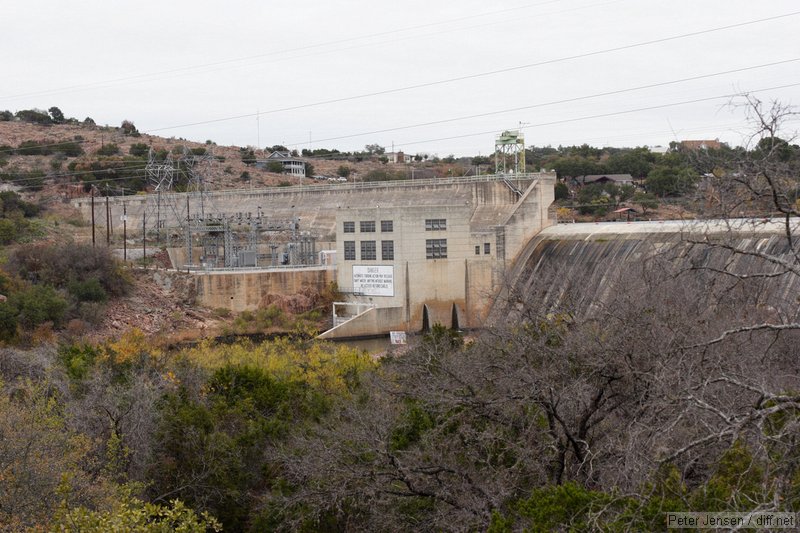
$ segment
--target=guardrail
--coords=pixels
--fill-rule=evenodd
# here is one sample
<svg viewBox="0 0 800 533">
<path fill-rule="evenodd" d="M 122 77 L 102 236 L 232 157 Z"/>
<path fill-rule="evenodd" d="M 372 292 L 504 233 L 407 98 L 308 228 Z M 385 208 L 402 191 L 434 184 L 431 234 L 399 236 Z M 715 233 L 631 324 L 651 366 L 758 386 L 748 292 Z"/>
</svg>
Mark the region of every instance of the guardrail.
<svg viewBox="0 0 800 533">
<path fill-rule="evenodd" d="M 260 272 L 275 271 L 298 270 L 333 270 L 336 265 L 277 265 L 246 267 L 206 267 L 199 265 L 183 265 L 178 271 L 201 274 L 205 273 L 244 272 Z"/>
<path fill-rule="evenodd" d="M 209 191 L 205 193 L 210 197 L 220 197 L 250 195 L 280 195 L 289 193 L 310 192 L 326 192 L 350 190 L 378 189 L 388 187 L 396 188 L 401 187 L 415 187 L 433 185 L 465 184 L 487 182 L 531 179 L 540 178 L 543 173 L 522 173 L 518 174 L 495 174 L 476 176 L 465 176 L 442 178 L 431 178 L 423 179 L 359 182 L 353 182 L 334 184 L 308 185 L 298 185 L 283 187 L 274 187 L 254 189 L 229 189 L 217 191 Z M 137 194 L 132 196 L 120 197 L 111 197 L 111 201 L 115 203 L 123 201 L 145 203 L 148 195 Z M 184 198 L 187 194 L 197 196 L 197 192 L 181 193 L 162 193 L 162 201 L 172 198 Z M 83 201 L 90 197 L 74 198 L 72 202 Z"/>
</svg>

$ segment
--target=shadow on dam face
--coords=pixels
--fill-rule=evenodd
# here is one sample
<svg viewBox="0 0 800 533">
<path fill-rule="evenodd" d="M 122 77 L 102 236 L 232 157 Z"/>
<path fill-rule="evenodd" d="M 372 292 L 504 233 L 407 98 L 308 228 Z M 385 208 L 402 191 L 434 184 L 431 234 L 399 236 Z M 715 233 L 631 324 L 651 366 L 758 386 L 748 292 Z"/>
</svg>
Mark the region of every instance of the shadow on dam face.
<svg viewBox="0 0 800 533">
<path fill-rule="evenodd" d="M 577 318 L 589 318 L 616 305 L 625 305 L 624 298 L 638 298 L 656 305 L 669 303 L 686 310 L 693 309 L 701 313 L 704 304 L 724 295 L 741 299 L 741 309 L 758 309 L 774 316 L 794 317 L 798 312 L 797 296 L 800 292 L 800 276 L 789 271 L 772 257 L 797 265 L 785 236 L 775 235 L 729 235 L 718 238 L 711 245 L 679 234 L 659 233 L 606 238 L 558 238 L 538 237 L 528 245 L 527 255 L 507 275 L 505 289 L 492 309 L 490 324 L 499 324 L 511 318 L 523 319 L 523 314 L 542 316 L 555 313 L 566 313 Z M 674 295 L 661 294 L 662 301 L 654 298 L 659 288 L 670 284 Z"/>
</svg>

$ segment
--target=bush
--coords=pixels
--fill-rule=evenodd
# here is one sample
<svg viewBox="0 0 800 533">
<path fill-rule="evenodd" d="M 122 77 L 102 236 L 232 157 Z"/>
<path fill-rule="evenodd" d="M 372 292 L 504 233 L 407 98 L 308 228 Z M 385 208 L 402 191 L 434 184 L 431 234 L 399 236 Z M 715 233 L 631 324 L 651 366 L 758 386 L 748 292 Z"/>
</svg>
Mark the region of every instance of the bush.
<svg viewBox="0 0 800 533">
<path fill-rule="evenodd" d="M 91 278 L 84 281 L 74 280 L 69 282 L 67 286 L 69 293 L 73 296 L 80 302 L 104 302 L 108 300 L 108 295 L 99 280 L 95 278 Z"/>
<path fill-rule="evenodd" d="M 0 219 L 0 244 L 5 245 L 10 244 L 14 242 L 19 238 L 19 234 L 17 226 L 12 220 L 6 219 Z"/>
<path fill-rule="evenodd" d="M 240 148 L 240 155 L 242 162 L 248 165 L 253 165 L 256 161 L 256 157 L 253 149 L 245 148 Z"/>
<path fill-rule="evenodd" d="M 97 289 L 92 289 L 94 279 L 110 298 L 126 294 L 130 284 L 119 263 L 107 248 L 101 247 L 94 248 L 89 244 L 68 243 L 59 245 L 45 244 L 34 244 L 20 247 L 9 257 L 8 270 L 33 283 L 44 284 L 59 288 L 68 288 L 71 283 L 88 283 L 88 285 L 72 285 L 85 296 L 98 295 Z"/>
<path fill-rule="evenodd" d="M 284 167 L 282 163 L 278 161 L 270 161 L 267 165 L 267 170 L 268 172 L 277 173 L 283 173 L 284 171 Z"/>
<path fill-rule="evenodd" d="M 89 371 L 100 352 L 93 346 L 86 344 L 72 344 L 61 346 L 58 351 L 58 357 L 70 377 L 77 381 L 81 380 L 88 376 Z"/>
<path fill-rule="evenodd" d="M 555 186 L 555 200 L 568 199 L 570 198 L 569 188 L 565 183 L 558 181 Z"/>
<path fill-rule="evenodd" d="M 130 146 L 129 150 L 129 154 L 135 157 L 146 157 L 149 152 L 149 146 L 145 143 L 135 143 Z"/>
<path fill-rule="evenodd" d="M 31 140 L 27 140 L 20 143 L 16 151 L 18 155 L 28 156 L 43 155 L 49 155 L 53 153 L 52 148 L 49 143 Z"/>
<path fill-rule="evenodd" d="M 12 212 L 17 211 L 22 212 L 23 216 L 27 218 L 33 217 L 38 215 L 40 211 L 40 207 L 38 205 L 23 201 L 19 195 L 12 191 L 0 192 L 0 214 L 4 218 L 8 217 Z"/>
<path fill-rule="evenodd" d="M 123 120 L 120 127 L 125 135 L 136 137 L 140 136 L 138 131 L 133 122 L 127 120 Z"/>
<path fill-rule="evenodd" d="M 0 121 L 12 121 L 14 117 L 13 113 L 7 110 L 3 111 L 0 111 Z"/>
<path fill-rule="evenodd" d="M 8 303 L 17 310 L 19 324 L 27 329 L 31 329 L 46 322 L 51 322 L 56 326 L 60 324 L 67 308 L 67 302 L 52 287 L 43 285 L 35 285 L 25 290 L 16 293 L 9 297 Z"/>
<path fill-rule="evenodd" d="M 342 165 L 338 167 L 337 171 L 337 175 L 341 177 L 349 177 L 351 172 L 351 168 L 345 165 Z"/>
<path fill-rule="evenodd" d="M 45 173 L 40 170 L 35 170 L 22 177 L 23 181 L 23 189 L 27 191 L 38 191 L 42 189 L 44 182 Z"/>
<path fill-rule="evenodd" d="M 16 335 L 18 322 L 17 319 L 17 310 L 11 305 L 7 303 L 0 303 L 0 340 L 5 341 L 11 341 Z"/>
<path fill-rule="evenodd" d="M 48 111 L 50 116 L 53 123 L 58 124 L 63 124 L 66 120 L 64 115 L 62 111 L 57 107 L 53 106 Z"/>
<path fill-rule="evenodd" d="M 51 124 L 52 120 L 49 114 L 45 111 L 40 110 L 36 109 L 32 109 L 28 110 L 21 110 L 16 113 L 16 117 L 20 120 L 24 122 L 28 122 L 42 124 Z"/>
<path fill-rule="evenodd" d="M 96 152 L 97 155 L 104 156 L 111 156 L 119 154 L 120 151 L 119 146 L 113 143 L 109 143 L 102 146 Z"/>
</svg>

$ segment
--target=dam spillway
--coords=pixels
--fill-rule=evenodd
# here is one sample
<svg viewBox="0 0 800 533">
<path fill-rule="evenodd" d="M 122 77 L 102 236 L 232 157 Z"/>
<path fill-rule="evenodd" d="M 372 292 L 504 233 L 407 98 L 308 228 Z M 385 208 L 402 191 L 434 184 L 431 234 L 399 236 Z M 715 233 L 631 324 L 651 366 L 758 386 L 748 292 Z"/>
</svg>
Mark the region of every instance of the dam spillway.
<svg viewBox="0 0 800 533">
<path fill-rule="evenodd" d="M 704 291 L 721 290 L 720 286 L 747 286 L 749 303 L 762 310 L 767 308 L 784 320 L 797 319 L 800 290 L 800 266 L 786 237 L 786 227 L 782 221 L 758 220 L 677 221 L 560 224 L 542 230 L 524 249 L 515 265 L 506 274 L 506 287 L 498 295 L 490 316 L 490 323 L 497 323 L 521 307 L 540 316 L 565 311 L 589 317 L 599 307 L 611 305 L 619 294 L 632 290 L 631 285 L 643 280 L 650 282 L 659 279 L 682 279 L 685 286 L 695 286 L 695 299 L 702 300 L 705 296 Z M 799 225 L 794 221 L 791 230 L 796 231 Z"/>
</svg>

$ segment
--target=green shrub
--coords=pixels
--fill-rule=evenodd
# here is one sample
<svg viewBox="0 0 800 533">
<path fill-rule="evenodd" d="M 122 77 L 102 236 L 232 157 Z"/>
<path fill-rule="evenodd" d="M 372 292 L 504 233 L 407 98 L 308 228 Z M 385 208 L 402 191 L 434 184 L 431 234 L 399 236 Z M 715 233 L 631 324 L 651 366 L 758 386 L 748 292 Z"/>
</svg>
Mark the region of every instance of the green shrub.
<svg viewBox="0 0 800 533">
<path fill-rule="evenodd" d="M 26 156 L 49 155 L 54 152 L 50 143 L 31 140 L 27 140 L 20 143 L 16 150 L 18 155 Z"/>
<path fill-rule="evenodd" d="M 555 200 L 569 199 L 570 195 L 568 187 L 565 183 L 558 181 L 555 186 Z"/>
<path fill-rule="evenodd" d="M 58 356 L 59 360 L 64 367 L 68 375 L 75 380 L 81 380 L 87 377 L 88 373 L 99 353 L 95 347 L 87 344 L 71 344 L 62 346 L 58 349 Z"/>
<path fill-rule="evenodd" d="M 135 137 L 139 137 L 140 135 L 138 131 L 133 122 L 127 120 L 123 120 L 120 126 L 124 134 Z"/>
<path fill-rule="evenodd" d="M 133 143 L 129 148 L 129 154 L 135 157 L 145 157 L 148 155 L 150 148 L 146 143 Z"/>
<path fill-rule="evenodd" d="M 41 124 L 51 124 L 52 120 L 49 114 L 45 111 L 40 110 L 36 109 L 31 109 L 29 110 L 21 110 L 16 113 L 17 118 L 24 122 L 29 122 Z"/>
<path fill-rule="evenodd" d="M 120 151 L 119 146 L 113 143 L 109 143 L 102 146 L 96 152 L 97 155 L 104 156 L 111 156 L 119 154 Z"/>
<path fill-rule="evenodd" d="M 49 285 L 59 288 L 68 288 L 69 284 L 86 280 L 96 280 L 108 296 L 115 297 L 126 293 L 130 285 L 129 281 L 119 263 L 107 248 L 101 247 L 94 248 L 90 244 L 67 243 L 58 245 L 48 244 L 33 244 L 20 247 L 10 256 L 7 269 L 11 272 L 32 283 Z M 84 295 L 91 294 L 92 281 L 87 285 L 74 285 L 82 288 Z"/>
<path fill-rule="evenodd" d="M 13 294 L 7 300 L 18 312 L 17 318 L 20 325 L 27 329 L 31 329 L 45 322 L 51 322 L 57 326 L 61 323 L 67 308 L 67 302 L 52 287 L 43 285 L 35 285 L 27 289 Z"/>
<path fill-rule="evenodd" d="M 15 307 L 5 302 L 0 303 L 0 340 L 5 341 L 11 341 L 16 335 L 18 322 L 17 317 L 18 313 Z"/>
<path fill-rule="evenodd" d="M 108 300 L 108 295 L 99 280 L 95 278 L 91 278 L 84 281 L 76 280 L 70 281 L 67 286 L 69 293 L 73 296 L 80 302 L 104 302 Z"/>
<path fill-rule="evenodd" d="M 278 161 L 271 161 L 267 164 L 267 168 L 266 168 L 268 172 L 277 173 L 283 173 L 284 171 L 284 167 L 282 163 Z"/>
<path fill-rule="evenodd" d="M 6 219 L 0 219 L 0 244 L 7 245 L 17 241 L 20 236 L 17 226 L 12 220 Z"/>
</svg>

